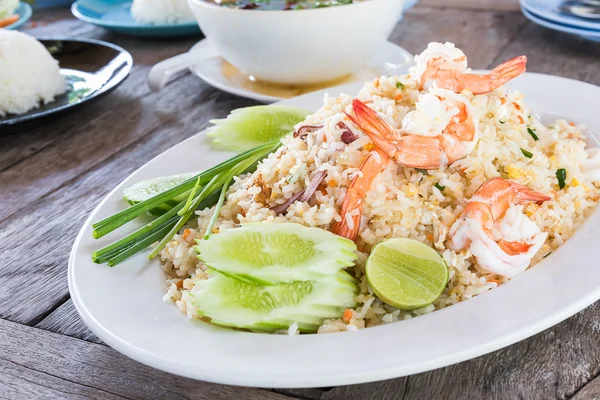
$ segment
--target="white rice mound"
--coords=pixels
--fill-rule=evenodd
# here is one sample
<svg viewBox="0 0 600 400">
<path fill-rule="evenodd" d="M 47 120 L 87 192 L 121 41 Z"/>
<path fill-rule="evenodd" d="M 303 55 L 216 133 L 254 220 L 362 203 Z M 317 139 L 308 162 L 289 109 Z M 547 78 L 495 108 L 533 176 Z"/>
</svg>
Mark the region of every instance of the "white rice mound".
<svg viewBox="0 0 600 400">
<path fill-rule="evenodd" d="M 19 5 L 19 0 L 0 0 L 0 18 L 4 18 L 9 16 L 13 14 Z"/>
<path fill-rule="evenodd" d="M 491 274 L 479 267 L 476 258 L 467 250 L 456 252 L 447 248 L 448 232 L 477 188 L 486 180 L 498 176 L 520 182 L 553 198 L 541 205 L 530 203 L 523 205 L 523 211 L 548 237 L 532 261 L 533 266 L 569 239 L 595 207 L 600 197 L 600 182 L 592 182 L 581 166 L 587 157 L 584 128 L 562 119 L 546 126 L 526 106 L 522 94 L 502 88 L 477 97 L 464 91 L 478 116 L 480 137 L 474 150 L 465 158 L 447 167 L 423 173 L 391 162 L 373 184 L 367 195 L 358 240 L 358 262 L 350 271 L 360 282 L 360 292 L 350 320 L 325 320 L 318 333 L 349 331 L 422 315 L 471 298 L 505 283 L 508 278 Z M 369 139 L 349 123 L 341 111 L 351 112 L 352 95 L 326 96 L 323 107 L 302 124 L 324 124 L 323 128 L 307 135 L 306 141 L 287 135 L 283 146 L 260 164 L 255 173 L 239 177 L 229 190 L 226 203 L 221 210 L 214 232 L 235 227 L 241 223 L 265 221 L 289 221 L 329 230 L 332 222 L 341 220 L 339 213 L 347 189 L 361 162 L 373 146 Z M 434 303 L 418 310 L 404 311 L 385 304 L 374 295 L 365 277 L 364 266 L 370 249 L 382 240 L 393 237 L 408 237 L 425 243 L 436 249 L 448 264 L 450 279 L 446 289 Z M 195 283 L 207 277 L 205 266 L 198 260 L 193 248 L 195 238 L 201 238 L 214 210 L 199 211 L 197 228 L 189 227 L 173 239 L 161 253 L 162 267 L 167 275 L 168 292 L 164 299 L 174 301 L 189 317 L 198 318 L 192 302 Z M 416 81 L 407 75 L 400 77 L 382 77 L 366 84 L 357 97 L 379 113 L 394 127 L 399 128 L 404 116 L 414 108 L 420 93 Z M 327 170 L 327 176 L 311 201 L 293 203 L 284 214 L 277 216 L 270 208 L 285 201 L 307 185 L 316 170 Z M 337 123 L 343 119 L 359 138 L 349 145 L 343 143 Z M 560 190 L 555 171 L 564 167 L 567 172 L 566 186 Z M 535 141 L 526 128 L 533 129 L 540 140 Z M 520 149 L 525 149 L 534 155 L 526 158 Z M 446 188 L 442 191 L 435 187 L 436 182 Z"/>
<path fill-rule="evenodd" d="M 192 21 L 194 17 L 191 10 L 188 5 L 186 0 L 133 0 L 131 11 L 133 18 L 140 23 L 159 24 L 170 24 L 174 23 Z"/>
<path fill-rule="evenodd" d="M 0 117 L 10 114 L 21 114 L 40 106 L 41 103 L 48 103 L 67 90 L 67 84 L 65 78 L 60 74 L 58 62 L 54 59 L 43 45 L 34 38 L 18 31 L 0 29 Z"/>
</svg>

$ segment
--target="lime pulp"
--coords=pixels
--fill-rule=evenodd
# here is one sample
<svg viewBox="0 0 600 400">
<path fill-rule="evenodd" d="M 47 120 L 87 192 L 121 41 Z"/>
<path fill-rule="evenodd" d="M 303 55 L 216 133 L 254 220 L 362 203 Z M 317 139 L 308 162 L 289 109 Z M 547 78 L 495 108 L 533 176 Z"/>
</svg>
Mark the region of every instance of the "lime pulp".
<svg viewBox="0 0 600 400">
<path fill-rule="evenodd" d="M 390 305 L 400 309 L 410 310 L 426 306 L 434 302 L 440 295 L 446 287 L 449 277 L 448 267 L 439 254 L 432 248 L 415 240 L 404 238 L 393 238 L 380 243 L 374 247 L 366 263 L 366 274 L 369 285 L 381 300 Z"/>
</svg>

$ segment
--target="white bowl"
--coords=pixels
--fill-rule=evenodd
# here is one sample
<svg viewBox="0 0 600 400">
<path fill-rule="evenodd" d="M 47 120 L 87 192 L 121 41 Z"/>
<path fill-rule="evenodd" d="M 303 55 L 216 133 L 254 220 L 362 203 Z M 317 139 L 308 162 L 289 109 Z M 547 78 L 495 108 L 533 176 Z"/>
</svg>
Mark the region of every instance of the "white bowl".
<svg viewBox="0 0 600 400">
<path fill-rule="evenodd" d="M 245 10 L 222 7 L 204 0 L 188 0 L 189 5 L 206 37 L 214 43 L 223 58 L 242 71 L 262 81 L 284 84 L 304 85 L 331 81 L 360 70 L 371 56 L 383 45 L 402 14 L 404 0 L 368 0 L 355 4 L 316 9 L 287 11 Z"/>
</svg>

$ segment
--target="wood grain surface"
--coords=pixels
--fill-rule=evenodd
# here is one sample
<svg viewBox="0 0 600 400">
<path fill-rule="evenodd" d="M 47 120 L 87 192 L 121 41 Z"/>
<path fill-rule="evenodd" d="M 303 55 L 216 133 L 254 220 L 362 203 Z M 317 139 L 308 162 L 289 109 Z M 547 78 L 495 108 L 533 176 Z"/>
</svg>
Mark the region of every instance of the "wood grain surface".
<svg viewBox="0 0 600 400">
<path fill-rule="evenodd" d="M 218 91 L 189 74 L 177 80 L 160 93 L 150 92 L 145 76 L 154 63 L 189 49 L 200 37 L 152 40 L 118 35 L 78 21 L 65 9 L 35 11 L 36 26 L 28 25 L 27 32 L 38 36 L 65 35 L 105 40 L 126 48 L 133 56 L 135 65 L 130 77 L 114 92 L 76 111 L 44 120 L 10 135 L 0 131 L 0 347 L 0 399 L 253 399 L 280 400 L 293 398 L 330 400 L 407 399 L 600 399 L 600 307 L 597 303 L 554 327 L 508 348 L 456 365 L 408 377 L 360 385 L 333 388 L 276 390 L 240 388 L 189 380 L 146 367 L 123 356 L 103 344 L 79 319 L 68 293 L 66 274 L 69 253 L 77 232 L 93 208 L 120 181 L 156 155 L 204 128 L 210 119 L 224 117 L 230 110 L 257 103 Z M 520 54 L 528 54 L 530 71 L 547 73 L 600 84 L 600 45 L 533 25 L 520 14 L 517 0 L 423 0 L 395 29 L 389 39 L 414 53 L 422 50 L 429 41 L 453 41 L 467 53 L 471 67 L 486 68 Z"/>
</svg>

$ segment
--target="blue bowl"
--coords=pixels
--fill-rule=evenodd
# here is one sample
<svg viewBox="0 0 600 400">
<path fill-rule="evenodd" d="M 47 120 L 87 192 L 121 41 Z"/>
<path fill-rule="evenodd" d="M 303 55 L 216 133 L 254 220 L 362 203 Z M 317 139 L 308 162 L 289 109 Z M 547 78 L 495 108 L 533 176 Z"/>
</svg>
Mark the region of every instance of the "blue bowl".
<svg viewBox="0 0 600 400">
<path fill-rule="evenodd" d="M 195 21 L 171 24 L 153 24 L 141 23 L 134 20 L 131 14 L 131 10 L 132 1 L 128 0 L 77 0 L 71 7 L 73 15 L 79 19 L 92 24 L 120 33 L 134 36 L 151 37 L 170 37 L 194 35 L 200 34 L 200 29 Z"/>
<path fill-rule="evenodd" d="M 20 2 L 15 12 L 21 18 L 12 24 L 5 27 L 5 29 L 13 30 L 17 29 L 27 22 L 31 17 L 32 13 L 32 9 L 30 5 L 24 2 Z"/>
</svg>

